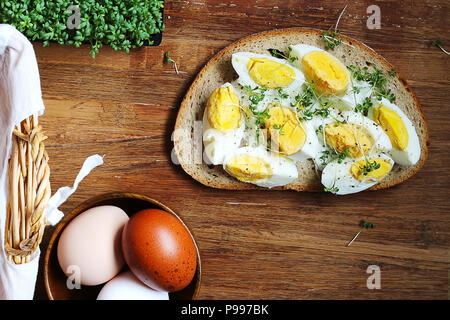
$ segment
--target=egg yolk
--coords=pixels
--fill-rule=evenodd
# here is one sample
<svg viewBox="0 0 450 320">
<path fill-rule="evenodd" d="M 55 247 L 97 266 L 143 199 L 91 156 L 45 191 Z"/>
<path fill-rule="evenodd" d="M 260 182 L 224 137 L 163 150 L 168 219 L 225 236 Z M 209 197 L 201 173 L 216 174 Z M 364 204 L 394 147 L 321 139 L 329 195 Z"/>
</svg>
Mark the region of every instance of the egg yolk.
<svg viewBox="0 0 450 320">
<path fill-rule="evenodd" d="M 369 160 L 368 160 L 372 166 L 372 169 L 368 169 L 369 165 L 366 160 L 361 160 L 357 162 L 352 165 L 350 171 L 353 177 L 360 182 L 364 181 L 368 182 L 379 181 L 385 177 L 390 171 L 392 167 L 391 163 L 384 159 L 378 158 Z"/>
<path fill-rule="evenodd" d="M 395 112 L 385 107 L 380 107 L 378 108 L 374 108 L 373 112 L 375 121 L 381 126 L 386 133 L 390 139 L 393 146 L 399 150 L 403 150 L 407 147 L 408 143 L 408 133 L 405 125 L 401 117 Z"/>
<path fill-rule="evenodd" d="M 241 181 L 248 182 L 256 182 L 262 179 L 272 178 L 273 172 L 271 166 L 266 162 L 260 158 L 255 156 L 247 155 L 239 155 L 232 158 L 226 165 L 226 169 L 230 174 L 236 178 Z"/>
<path fill-rule="evenodd" d="M 284 88 L 289 86 L 294 80 L 296 76 L 294 70 L 288 66 L 271 60 L 267 58 L 250 58 L 247 65 L 247 69 L 251 78 L 259 85 L 265 88 L 271 89 Z"/>
<path fill-rule="evenodd" d="M 302 66 L 307 80 L 314 83 L 315 90 L 320 94 L 327 96 L 339 94 L 345 91 L 349 82 L 348 72 L 342 64 L 328 53 L 320 51 L 312 51 L 304 56 L 302 60 Z"/>
<path fill-rule="evenodd" d="M 369 138 L 358 129 L 353 127 L 349 124 L 345 123 L 336 123 L 338 122 L 327 125 L 325 129 L 325 133 L 326 143 L 337 151 L 341 153 L 349 153 L 353 158 L 362 157 L 361 149 L 365 154 L 370 151 L 372 147 L 372 144 Z"/>
<path fill-rule="evenodd" d="M 291 155 L 301 150 L 306 140 L 306 134 L 301 125 L 295 113 L 289 109 L 281 107 L 273 107 L 268 110 L 269 117 L 264 118 L 266 129 L 268 130 L 268 134 L 272 140 L 278 147 L 280 151 L 286 155 Z"/>
<path fill-rule="evenodd" d="M 225 132 L 238 128 L 240 124 L 241 115 L 240 112 L 239 99 L 235 91 L 231 86 L 217 88 L 211 95 L 208 100 L 206 109 L 208 121 L 212 128 Z"/>
</svg>

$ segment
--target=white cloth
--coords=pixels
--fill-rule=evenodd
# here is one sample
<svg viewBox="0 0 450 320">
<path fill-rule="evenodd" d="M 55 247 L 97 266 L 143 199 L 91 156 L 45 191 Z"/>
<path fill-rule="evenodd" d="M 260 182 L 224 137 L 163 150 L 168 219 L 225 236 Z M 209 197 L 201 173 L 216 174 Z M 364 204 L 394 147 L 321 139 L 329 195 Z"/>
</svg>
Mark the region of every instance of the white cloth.
<svg viewBox="0 0 450 320">
<path fill-rule="evenodd" d="M 103 164 L 103 157 L 98 155 L 94 155 L 87 158 L 78 174 L 72 187 L 63 187 L 59 188 L 57 192 L 50 198 L 46 207 L 47 221 L 47 225 L 54 225 L 58 223 L 61 219 L 63 217 L 64 213 L 57 209 L 63 203 L 75 192 L 77 188 L 79 183 L 89 174 L 92 169 L 102 164 Z"/>
<path fill-rule="evenodd" d="M 36 250 L 29 263 L 18 265 L 8 262 L 4 247 L 6 211 L 8 200 L 8 160 L 10 155 L 12 140 L 12 132 L 16 124 L 35 113 L 42 115 L 45 109 L 41 93 L 39 72 L 33 46 L 23 35 L 10 25 L 0 24 L 0 299 L 33 299 L 39 261 L 40 249 Z M 66 187 L 60 188 L 50 200 L 46 210 L 48 223 L 54 225 L 62 218 L 63 214 L 57 209 L 76 189 L 80 181 L 95 167 L 103 163 L 103 157 L 95 155 L 87 159 L 76 179 L 73 188 Z"/>
</svg>

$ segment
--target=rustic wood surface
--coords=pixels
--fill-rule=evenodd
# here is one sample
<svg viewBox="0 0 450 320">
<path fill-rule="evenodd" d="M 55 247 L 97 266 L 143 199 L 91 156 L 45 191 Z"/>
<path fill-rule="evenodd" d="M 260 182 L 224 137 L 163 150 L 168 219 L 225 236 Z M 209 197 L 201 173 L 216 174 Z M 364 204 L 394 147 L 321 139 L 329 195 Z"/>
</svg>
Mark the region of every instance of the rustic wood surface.
<svg viewBox="0 0 450 320">
<path fill-rule="evenodd" d="M 421 171 L 408 181 L 391 189 L 341 197 L 320 193 L 220 191 L 208 188 L 191 179 L 180 167 L 171 162 L 172 143 L 171 136 L 180 101 L 198 71 L 218 51 L 232 42 L 252 33 L 276 28 L 303 26 L 327 29 L 335 23 L 343 4 L 335 1 L 302 1 L 212 0 L 178 1 L 166 0 L 165 29 L 161 46 L 141 48 L 127 54 L 103 47 L 94 60 L 88 53 L 88 45 L 78 49 L 56 45 L 44 48 L 38 42 L 34 45 L 39 65 L 46 110 L 41 122 L 49 138 L 46 145 L 50 158 L 52 191 L 71 184 L 86 157 L 97 153 L 106 156 L 104 165 L 97 168 L 81 183 L 78 190 L 61 208 L 65 213 L 92 196 L 115 191 L 136 192 L 159 199 L 183 217 L 197 239 L 204 267 L 199 299 L 449 299 L 449 210 L 449 121 L 449 57 L 428 43 L 439 38 L 449 50 L 449 1 L 376 1 L 381 10 L 381 30 L 369 30 L 366 25 L 368 15 L 366 9 L 373 1 L 350 2 L 339 24 L 342 32 L 365 43 L 386 58 L 411 85 L 424 109 L 430 132 L 429 158 Z M 379 265 L 381 272 L 381 290 L 369 290 L 366 285 L 368 265 Z M 345 246 L 356 232 L 361 218 L 373 222 L 376 228 L 365 232 L 349 247 Z M 38 277 L 35 299 L 46 299 L 42 270 Z M 176 74 L 172 64 L 163 64 L 163 56 L 169 50 L 181 73 Z M 44 253 L 53 229 L 48 228 L 41 249 Z"/>
</svg>

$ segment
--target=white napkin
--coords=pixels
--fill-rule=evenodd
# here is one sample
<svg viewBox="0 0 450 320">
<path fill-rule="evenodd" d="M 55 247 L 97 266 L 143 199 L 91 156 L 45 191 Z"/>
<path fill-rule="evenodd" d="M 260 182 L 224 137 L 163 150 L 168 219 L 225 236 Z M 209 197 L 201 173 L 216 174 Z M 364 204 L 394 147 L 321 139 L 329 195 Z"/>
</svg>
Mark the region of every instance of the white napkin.
<svg viewBox="0 0 450 320">
<path fill-rule="evenodd" d="M 15 125 L 35 113 L 43 114 L 45 107 L 42 99 L 38 67 L 33 47 L 27 38 L 10 25 L 0 24 L 0 299 L 33 299 L 40 253 L 39 249 L 33 254 L 30 263 L 18 265 L 8 262 L 4 248 L 6 211 L 8 200 L 8 160 L 11 152 L 12 134 Z M 63 214 L 58 208 L 76 189 L 80 181 L 95 167 L 103 163 L 103 157 L 96 155 L 87 158 L 72 187 L 61 187 L 50 200 L 46 210 L 48 223 L 53 225 L 59 222 Z"/>
</svg>

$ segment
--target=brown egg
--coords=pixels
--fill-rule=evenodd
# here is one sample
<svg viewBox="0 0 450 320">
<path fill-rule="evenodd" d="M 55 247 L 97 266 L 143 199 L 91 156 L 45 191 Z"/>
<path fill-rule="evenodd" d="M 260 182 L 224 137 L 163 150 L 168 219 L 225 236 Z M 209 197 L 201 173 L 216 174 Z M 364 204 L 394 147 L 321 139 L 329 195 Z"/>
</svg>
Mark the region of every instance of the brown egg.
<svg viewBox="0 0 450 320">
<path fill-rule="evenodd" d="M 122 247 L 125 260 L 129 267 L 136 277 L 153 289 L 158 290 L 172 292 L 181 290 L 187 286 L 192 280 L 196 270 L 197 258 L 195 245 L 189 232 L 181 221 L 173 215 L 167 212 L 156 209 L 146 209 L 132 215 L 125 227 L 122 234 Z"/>
</svg>

